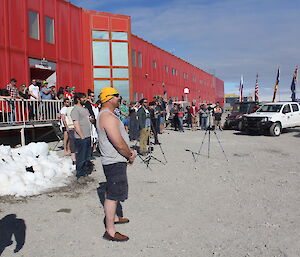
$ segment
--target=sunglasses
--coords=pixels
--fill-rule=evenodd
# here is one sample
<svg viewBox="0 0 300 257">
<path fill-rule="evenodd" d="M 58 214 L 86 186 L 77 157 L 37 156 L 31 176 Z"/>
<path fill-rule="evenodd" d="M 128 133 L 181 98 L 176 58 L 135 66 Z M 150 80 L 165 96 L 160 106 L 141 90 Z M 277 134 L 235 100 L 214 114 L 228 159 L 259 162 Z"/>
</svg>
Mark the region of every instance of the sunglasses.
<svg viewBox="0 0 300 257">
<path fill-rule="evenodd" d="M 112 94 L 108 96 L 113 96 L 118 97 L 121 95 L 119 94 Z"/>
</svg>

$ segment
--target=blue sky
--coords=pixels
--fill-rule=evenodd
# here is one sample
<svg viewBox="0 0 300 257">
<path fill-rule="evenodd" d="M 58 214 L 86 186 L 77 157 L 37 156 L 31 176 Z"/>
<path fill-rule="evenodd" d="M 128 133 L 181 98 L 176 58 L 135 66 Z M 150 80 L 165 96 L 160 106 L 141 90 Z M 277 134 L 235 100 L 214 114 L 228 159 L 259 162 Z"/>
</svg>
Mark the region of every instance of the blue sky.
<svg viewBox="0 0 300 257">
<path fill-rule="evenodd" d="M 168 51 L 172 51 L 177 56 L 211 73 L 215 72 L 216 76 L 225 81 L 225 93 L 238 93 L 240 75 L 244 75 L 244 95 L 253 95 L 256 73 L 259 73 L 260 99 L 265 100 L 271 100 L 276 77 L 277 69 L 280 65 L 281 77 L 277 100 L 290 100 L 290 86 L 295 66 L 300 64 L 300 0 L 285 1 L 281 0 L 187 0 L 183 1 L 175 0 L 160 1 L 154 0 L 150 1 L 138 0 L 71 0 L 72 3 L 82 8 L 129 15 L 132 19 L 132 32 L 142 38 Z M 300 97 L 300 89 L 297 89 L 297 97 Z M 299 83 L 296 88 L 300 87 Z"/>
</svg>

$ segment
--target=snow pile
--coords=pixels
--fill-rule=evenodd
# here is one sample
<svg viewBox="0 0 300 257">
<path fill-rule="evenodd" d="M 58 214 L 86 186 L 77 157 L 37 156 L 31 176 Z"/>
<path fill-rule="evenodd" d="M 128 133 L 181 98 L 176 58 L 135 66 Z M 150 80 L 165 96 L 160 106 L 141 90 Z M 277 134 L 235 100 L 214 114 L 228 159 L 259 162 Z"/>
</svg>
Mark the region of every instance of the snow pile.
<svg viewBox="0 0 300 257">
<path fill-rule="evenodd" d="M 70 159 L 60 158 L 54 151 L 49 151 L 48 144 L 43 142 L 31 143 L 26 146 L 14 149 L 9 146 L 0 145 L 0 195 L 30 196 L 39 194 L 52 188 L 66 186 L 69 180 L 68 177 L 72 175 L 74 168 Z"/>
</svg>

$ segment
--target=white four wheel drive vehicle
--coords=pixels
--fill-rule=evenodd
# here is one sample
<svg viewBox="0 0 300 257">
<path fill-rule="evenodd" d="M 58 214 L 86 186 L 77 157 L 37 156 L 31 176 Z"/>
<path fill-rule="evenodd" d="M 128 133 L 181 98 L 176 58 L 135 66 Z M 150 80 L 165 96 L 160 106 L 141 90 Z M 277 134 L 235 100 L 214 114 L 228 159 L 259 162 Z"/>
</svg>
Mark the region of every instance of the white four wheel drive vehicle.
<svg viewBox="0 0 300 257">
<path fill-rule="evenodd" d="M 269 133 L 273 136 L 278 136 L 282 133 L 282 129 L 295 127 L 300 125 L 300 107 L 299 103 L 293 102 L 278 102 L 276 103 L 267 103 L 261 106 L 255 113 L 244 115 L 242 122 L 241 130 L 248 133 L 254 132 Z"/>
</svg>

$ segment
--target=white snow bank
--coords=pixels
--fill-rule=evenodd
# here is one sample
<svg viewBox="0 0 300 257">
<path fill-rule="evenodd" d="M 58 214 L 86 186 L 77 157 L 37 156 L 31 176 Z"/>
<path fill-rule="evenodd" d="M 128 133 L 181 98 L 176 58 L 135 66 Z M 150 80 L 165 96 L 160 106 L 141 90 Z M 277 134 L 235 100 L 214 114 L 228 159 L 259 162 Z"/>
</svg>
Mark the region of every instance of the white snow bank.
<svg viewBox="0 0 300 257">
<path fill-rule="evenodd" d="M 0 145 L 0 195 L 30 196 L 39 194 L 55 187 L 61 187 L 67 185 L 69 180 L 68 177 L 72 175 L 73 168 L 71 159 L 62 158 L 57 155 L 56 152 L 50 151 L 47 143 L 43 142 L 31 143 L 26 146 L 14 149 L 8 146 Z M 33 172 L 27 171 L 32 167 Z"/>
</svg>

